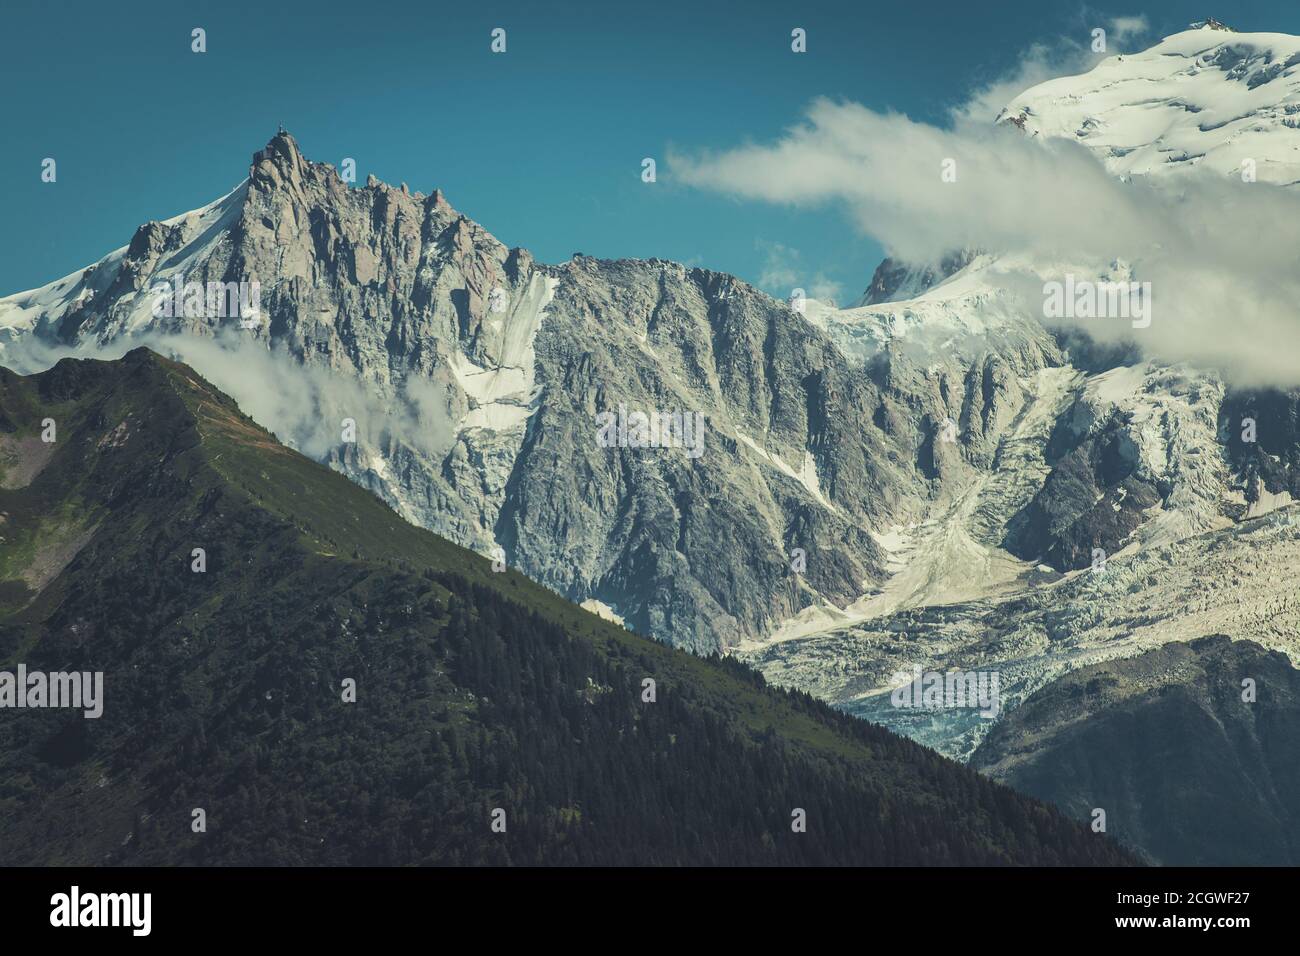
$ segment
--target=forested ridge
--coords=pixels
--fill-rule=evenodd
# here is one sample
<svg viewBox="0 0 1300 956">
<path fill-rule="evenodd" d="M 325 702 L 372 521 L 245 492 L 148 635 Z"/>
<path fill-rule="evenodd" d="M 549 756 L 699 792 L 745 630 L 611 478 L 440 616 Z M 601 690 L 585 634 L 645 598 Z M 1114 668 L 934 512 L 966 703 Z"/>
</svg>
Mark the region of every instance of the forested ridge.
<svg viewBox="0 0 1300 956">
<path fill-rule="evenodd" d="M 927 749 L 798 694 L 767 687 L 758 673 L 732 660 L 696 658 L 599 620 L 513 572 L 494 573 L 486 560 L 406 523 L 370 493 L 279 444 L 193 371 L 140 349 L 115 362 L 67 361 L 28 379 L 0 370 L 0 535 L 0 667 L 104 671 L 104 717 L 54 710 L 0 710 L 0 863 L 215 864 L 1126 864 L 1133 860 L 1106 838 Z M 59 437 L 38 469 L 22 458 L 47 416 L 58 421 Z M 204 549 L 206 570 L 192 571 L 193 549 Z M 795 809 L 806 814 L 806 833 L 791 829 Z M 194 810 L 202 808 L 207 831 L 193 831 Z M 496 810 L 504 811 L 505 833 L 491 827 Z"/>
</svg>

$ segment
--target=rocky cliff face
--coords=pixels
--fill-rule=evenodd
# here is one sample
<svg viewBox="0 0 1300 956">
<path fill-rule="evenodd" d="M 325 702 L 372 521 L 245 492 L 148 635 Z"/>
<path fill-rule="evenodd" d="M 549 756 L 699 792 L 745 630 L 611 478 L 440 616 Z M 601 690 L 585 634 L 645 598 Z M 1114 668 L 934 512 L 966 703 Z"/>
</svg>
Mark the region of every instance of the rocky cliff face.
<svg viewBox="0 0 1300 956">
<path fill-rule="evenodd" d="M 1086 377 L 1069 369 L 1070 358 L 1108 370 L 1118 358 L 1090 355 L 1086 340 L 1059 341 L 998 284 L 998 259 L 966 252 L 927 272 L 918 297 L 839 311 L 798 311 L 729 276 L 658 260 L 536 262 L 525 249 L 509 248 L 443 198 L 377 182 L 351 186 L 331 165 L 309 162 L 285 132 L 255 154 L 247 180 L 207 208 L 140 227 L 128 245 L 58 283 L 0 301 L 0 355 L 20 366 L 24 355 L 123 350 L 142 341 L 169 350 L 209 375 L 282 438 L 345 473 L 423 526 L 488 555 L 644 633 L 703 652 L 755 644 L 788 628 L 966 593 L 971 582 L 1010 588 L 1042 560 L 1067 571 L 1170 526 L 1161 540 L 1220 526 L 1232 502 L 1215 434 L 1221 384 L 1137 365 Z M 694 423 L 686 442 L 671 428 L 640 443 L 637 415 Z M 880 293 L 903 294 L 882 264 Z M 220 294 L 245 287 L 256 290 L 252 303 Z"/>
<path fill-rule="evenodd" d="M 889 558 L 877 541 L 891 529 L 919 519 L 950 478 L 990 464 L 1000 431 L 1025 401 L 1021 376 L 1056 360 L 1057 352 L 1041 329 L 1023 352 L 1004 356 L 984 345 L 935 365 L 932 354 L 882 342 L 870 352 L 843 350 L 846 324 L 827 329 L 733 277 L 662 261 L 605 261 L 580 256 L 560 265 L 537 264 L 526 250 L 508 248 L 444 200 L 371 181 L 354 189 L 331 166 L 304 159 L 291 135 L 280 133 L 255 155 L 247 181 L 208 208 L 139 229 L 129 245 L 82 272 L 39 290 L 0 301 L 10 356 L 27 340 L 72 348 L 121 349 L 138 340 L 162 343 L 212 375 L 253 410 L 272 383 L 221 372 L 217 346 L 237 361 L 276 357 L 270 376 L 311 374 L 311 413 L 291 417 L 280 404 L 262 416 L 266 424 L 385 498 L 409 519 L 522 570 L 575 601 L 592 601 L 636 629 L 705 652 L 757 638 L 811 604 L 844 606 L 884 579 Z M 257 286 L 257 314 L 205 307 L 157 310 L 155 289 L 189 283 Z M 668 439 L 637 448 L 636 429 L 600 437 L 601 414 L 690 416 L 699 423 L 688 443 Z"/>
<path fill-rule="evenodd" d="M 970 263 L 976 254 L 972 251 L 967 250 L 946 255 L 939 263 L 918 266 L 891 258 L 884 259 L 877 267 L 868 286 L 858 304 L 864 306 L 914 298 L 960 270 Z"/>
</svg>

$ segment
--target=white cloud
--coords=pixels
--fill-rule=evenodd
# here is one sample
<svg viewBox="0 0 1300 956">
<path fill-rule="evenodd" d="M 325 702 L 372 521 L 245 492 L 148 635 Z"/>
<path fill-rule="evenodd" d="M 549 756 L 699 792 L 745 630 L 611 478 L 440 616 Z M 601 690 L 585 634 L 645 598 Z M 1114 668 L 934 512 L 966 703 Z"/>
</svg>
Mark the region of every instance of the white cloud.
<svg viewBox="0 0 1300 956">
<path fill-rule="evenodd" d="M 802 121 L 772 143 L 743 145 L 719 152 L 669 156 L 674 177 L 691 185 L 746 199 L 843 211 L 896 258 L 916 263 L 933 262 L 952 249 L 971 248 L 1018 255 L 1038 263 L 1065 263 L 1101 273 L 1117 260 L 1132 265 L 1135 280 L 1151 281 L 1155 312 L 1151 328 L 1135 331 L 1117 323 L 1087 327 L 1098 339 L 1132 333 L 1151 357 L 1217 366 L 1241 383 L 1300 384 L 1300 315 L 1300 277 L 1295 250 L 1300 248 L 1300 195 L 1281 187 L 1200 172 L 1165 181 L 1120 181 L 1109 174 L 1090 151 L 1070 141 L 1025 137 L 1016 127 L 990 123 L 995 97 L 1011 98 L 1045 68 L 1041 53 L 1034 53 L 1011 79 L 989 86 L 954 112 L 951 129 L 916 122 L 898 113 L 879 113 L 857 104 L 819 99 L 810 105 Z M 1041 316 L 1041 274 L 1006 279 L 1025 291 L 1025 308 Z M 942 182 L 941 172 L 945 159 L 955 160 L 956 182 Z"/>
<path fill-rule="evenodd" d="M 759 286 L 775 295 L 799 285 L 800 276 L 793 262 L 799 258 L 799 253 L 778 242 L 765 242 L 759 239 L 755 244 L 765 251 L 765 260 L 762 272 L 758 280 Z"/>
</svg>

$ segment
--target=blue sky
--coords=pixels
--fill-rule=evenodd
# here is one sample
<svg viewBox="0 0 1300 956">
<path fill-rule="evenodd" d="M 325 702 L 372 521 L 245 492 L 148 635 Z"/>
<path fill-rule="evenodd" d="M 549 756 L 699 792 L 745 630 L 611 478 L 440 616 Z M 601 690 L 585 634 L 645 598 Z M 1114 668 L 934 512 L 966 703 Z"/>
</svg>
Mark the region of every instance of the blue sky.
<svg viewBox="0 0 1300 956">
<path fill-rule="evenodd" d="M 1165 2 L 1108 7 L 1007 0 L 995 3 L 755 2 L 562 2 L 490 3 L 174 0 L 126 3 L 6 0 L 0 13 L 0 131 L 0 296 L 47 283 L 128 242 L 139 222 L 169 217 L 210 202 L 245 177 L 250 157 L 283 122 L 312 160 L 335 162 L 354 156 L 361 183 L 369 173 L 425 192 L 441 187 L 450 202 L 511 246 L 525 246 L 544 261 L 561 261 L 575 251 L 603 257 L 663 257 L 730 272 L 784 295 L 790 282 L 838 289 L 841 302 L 857 298 L 882 253 L 838 211 L 743 203 L 674 184 L 665 154 L 767 141 L 795 122 L 814 97 L 845 99 L 939 123 L 974 90 L 1007 74 L 1033 43 L 1088 42 L 1090 28 L 1117 16 L 1145 15 L 1155 38 L 1213 13 L 1239 29 L 1300 33 L 1300 6 L 1280 0 L 1235 3 L 1221 11 Z M 493 27 L 507 29 L 508 51 L 498 56 L 488 50 Z M 808 53 L 790 53 L 790 30 L 807 29 Z M 641 182 L 641 159 L 659 160 L 659 182 Z M 206 29 L 208 53 L 191 53 L 190 30 Z M 44 157 L 58 161 L 56 184 L 39 180 Z"/>
</svg>

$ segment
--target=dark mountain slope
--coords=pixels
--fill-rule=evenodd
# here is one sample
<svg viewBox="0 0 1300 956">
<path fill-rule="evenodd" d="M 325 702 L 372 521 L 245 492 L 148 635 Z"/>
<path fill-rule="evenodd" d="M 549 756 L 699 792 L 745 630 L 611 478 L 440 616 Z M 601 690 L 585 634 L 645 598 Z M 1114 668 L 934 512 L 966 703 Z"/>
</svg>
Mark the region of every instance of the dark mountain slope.
<svg viewBox="0 0 1300 956">
<path fill-rule="evenodd" d="M 599 620 L 513 572 L 494 573 L 487 561 L 411 525 L 350 481 L 282 446 L 191 370 L 141 349 L 116 362 L 68 361 L 26 379 L 0 369 L 0 669 L 104 671 L 104 714 L 95 720 L 69 710 L 0 710 L 0 862 L 149 864 L 680 863 L 1126 863 L 1126 854 L 1050 809 L 914 744 L 799 695 L 767 689 L 759 675 L 734 662 L 696 658 Z M 807 810 L 807 833 L 791 832 L 793 809 Z M 52 447 L 38 438 L 47 417 L 58 427 Z M 489 828 L 493 809 L 505 810 L 506 833 Z M 206 549 L 206 572 L 192 571 L 194 548 Z M 206 833 L 192 830 L 194 809 L 206 812 Z M 656 701 L 641 699 L 644 679 L 656 681 Z M 342 699 L 346 679 L 356 681 L 356 703 Z"/>
<path fill-rule="evenodd" d="M 1106 809 L 1109 833 L 1168 865 L 1295 865 L 1300 859 L 1300 677 L 1283 654 L 1265 650 L 1255 643 L 1218 636 L 1162 646 L 1139 656 L 1082 668 L 1041 689 L 997 724 L 972 758 L 972 765 L 1021 790 L 1055 802 L 1076 818 L 1088 819 L 1093 807 Z M 1243 701 L 1244 679 L 1254 681 L 1255 700 Z"/>
</svg>

